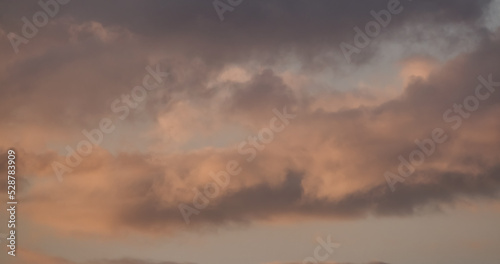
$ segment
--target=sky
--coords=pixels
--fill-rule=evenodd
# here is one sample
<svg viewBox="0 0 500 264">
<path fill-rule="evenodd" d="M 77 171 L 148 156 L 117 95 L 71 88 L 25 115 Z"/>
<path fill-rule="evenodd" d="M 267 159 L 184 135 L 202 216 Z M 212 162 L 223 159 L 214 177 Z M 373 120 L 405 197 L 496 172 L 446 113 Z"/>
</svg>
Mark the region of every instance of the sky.
<svg viewBox="0 0 500 264">
<path fill-rule="evenodd" d="M 0 202 L 5 206 L 0 215 L 0 263 L 13 264 L 403 264 L 500 264 L 500 118 L 500 0 L 340 0 L 336 1 L 274 0 L 119 0 L 40 0 L 14 1 L 0 0 L 0 166 L 5 175 L 0 182 Z M 14 211 L 15 227 L 9 224 Z M 14 198 L 7 194 L 15 188 Z"/>
</svg>

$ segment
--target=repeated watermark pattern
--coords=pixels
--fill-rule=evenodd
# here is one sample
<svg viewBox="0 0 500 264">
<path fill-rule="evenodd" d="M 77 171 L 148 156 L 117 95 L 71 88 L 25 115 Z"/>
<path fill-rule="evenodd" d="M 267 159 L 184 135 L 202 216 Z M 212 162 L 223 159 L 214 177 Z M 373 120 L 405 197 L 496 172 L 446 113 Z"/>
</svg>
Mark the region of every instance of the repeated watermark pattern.
<svg viewBox="0 0 500 264">
<path fill-rule="evenodd" d="M 34 13 L 31 20 L 24 16 L 21 19 L 23 25 L 21 28 L 21 35 L 11 32 L 7 34 L 7 38 L 8 38 L 16 54 L 19 52 L 19 46 L 22 44 L 28 44 L 29 40 L 33 38 L 38 34 L 39 30 L 47 25 L 49 21 L 49 18 L 53 18 L 60 12 L 61 6 L 68 4 L 71 0 L 39 0 L 38 3 L 42 10 L 38 11 Z"/>
<path fill-rule="evenodd" d="M 336 249 L 340 247 L 340 243 L 333 243 L 331 239 L 331 235 L 327 235 L 326 242 L 323 238 L 319 237 L 315 238 L 319 245 L 316 246 L 313 252 L 313 255 L 304 259 L 302 263 L 305 264 L 317 264 L 325 261 L 334 253 L 334 249 Z"/>
<path fill-rule="evenodd" d="M 353 44 L 343 42 L 340 44 L 340 48 L 347 62 L 351 63 L 352 60 L 351 57 L 354 53 L 358 54 L 361 53 L 361 50 L 369 46 L 373 39 L 377 37 L 381 34 L 382 28 L 386 28 L 392 20 L 392 16 L 400 14 L 404 8 L 401 4 L 399 0 L 388 0 L 387 8 L 379 11 L 371 10 L 370 13 L 374 19 L 368 22 L 365 26 L 363 30 L 357 26 L 353 28 L 354 32 L 356 33 L 353 40 Z"/>
<path fill-rule="evenodd" d="M 404 181 L 415 172 L 415 168 L 423 164 L 425 160 L 435 153 L 437 146 L 447 141 L 449 137 L 443 128 L 436 128 L 432 130 L 430 138 L 426 138 L 422 140 L 417 139 L 414 141 L 417 147 L 409 154 L 408 158 L 403 157 L 403 155 L 399 155 L 398 159 L 400 163 L 398 167 L 398 174 L 388 171 L 384 172 L 384 176 L 391 191 L 395 192 L 395 184 L 404 182 Z M 494 82 L 490 73 L 487 78 L 480 76 L 478 78 L 479 84 L 475 87 L 474 94 L 468 96 L 459 104 L 455 103 L 452 108 L 449 109 L 444 112 L 442 117 L 444 122 L 451 125 L 451 129 L 454 131 L 460 128 L 463 123 L 463 119 L 467 119 L 471 117 L 471 113 L 477 111 L 480 105 L 481 101 L 487 100 L 495 91 L 495 88 L 500 87 L 500 82 Z"/>
<path fill-rule="evenodd" d="M 72 172 L 74 168 L 81 164 L 83 157 L 90 155 L 92 153 L 94 145 L 98 146 L 104 141 L 104 135 L 112 133 L 116 128 L 111 118 L 102 118 L 99 123 L 99 127 L 89 130 L 82 130 L 82 135 L 86 138 L 78 142 L 75 149 L 68 145 L 64 148 L 68 152 L 65 160 L 65 164 L 56 161 L 51 164 L 57 178 L 61 183 L 63 180 L 62 176 L 66 173 Z M 124 94 L 119 98 L 114 99 L 111 103 L 110 107 L 112 112 L 118 115 L 118 120 L 124 120 L 129 116 L 131 109 L 136 109 L 140 103 L 144 101 L 148 95 L 148 93 L 158 88 L 164 83 L 164 80 L 169 74 L 160 70 L 160 65 L 156 65 L 155 70 L 150 66 L 145 67 L 147 74 L 143 77 L 142 86 L 135 86 L 128 94 Z"/>
<path fill-rule="evenodd" d="M 218 173 L 209 173 L 209 176 L 214 180 L 205 185 L 202 192 L 197 188 L 193 188 L 194 196 L 192 200 L 192 206 L 182 203 L 178 205 L 180 211 L 186 224 L 190 223 L 190 218 L 193 214 L 197 215 L 210 204 L 210 200 L 218 197 L 221 193 L 221 189 L 225 189 L 230 183 L 231 176 L 237 176 L 242 172 L 242 168 L 238 161 L 234 160 L 231 160 L 226 163 L 225 169 L 217 172 Z M 246 161 L 249 162 L 253 161 L 256 157 L 259 151 L 264 150 L 266 145 L 270 144 L 275 138 L 275 134 L 281 132 L 290 124 L 290 120 L 295 118 L 296 115 L 288 113 L 285 106 L 281 112 L 277 109 L 273 109 L 274 117 L 271 118 L 268 126 L 261 129 L 256 136 L 249 136 L 247 140 L 242 141 L 238 146 L 238 153 L 243 156 L 246 156 Z"/>
<path fill-rule="evenodd" d="M 214 0 L 212 4 L 221 22 L 224 21 L 224 13 L 229 12 L 235 11 L 235 7 L 239 6 L 243 1 L 244 0 L 225 0 L 228 2 L 227 3 L 222 0 Z"/>
</svg>

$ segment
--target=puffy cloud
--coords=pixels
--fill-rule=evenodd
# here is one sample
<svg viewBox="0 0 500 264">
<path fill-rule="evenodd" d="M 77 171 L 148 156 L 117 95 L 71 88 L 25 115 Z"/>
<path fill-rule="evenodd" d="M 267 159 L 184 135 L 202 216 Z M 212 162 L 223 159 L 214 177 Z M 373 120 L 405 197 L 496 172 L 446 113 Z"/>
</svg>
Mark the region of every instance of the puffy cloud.
<svg viewBox="0 0 500 264">
<path fill-rule="evenodd" d="M 498 147 L 500 143 L 498 132 L 499 94 L 493 92 L 469 118 L 463 118 L 463 125 L 455 132 L 443 119 L 444 112 L 474 93 L 479 82 L 477 77 L 491 75 L 496 82 L 500 73 L 496 67 L 500 54 L 498 42 L 486 40 L 474 53 L 462 55 L 433 71 L 425 78 L 417 78 L 410 82 L 400 97 L 370 106 L 356 105 L 340 109 L 318 109 L 313 106 L 322 94 L 298 98 L 277 73 L 266 70 L 255 74 L 250 80 L 239 84 L 224 97 L 227 104 L 219 106 L 208 104 L 215 94 L 193 94 L 189 97 L 177 98 L 178 102 L 208 102 L 200 105 L 192 104 L 194 114 L 175 126 L 188 130 L 203 130 L 205 126 L 194 123 L 205 118 L 200 112 L 208 105 L 207 114 L 219 124 L 226 122 L 236 123 L 239 117 L 242 123 L 252 123 L 248 132 L 255 133 L 273 117 L 272 108 L 287 105 L 298 116 L 250 162 L 233 147 L 209 147 L 159 154 L 152 163 L 149 153 L 119 153 L 114 157 L 107 149 L 97 148 L 72 173 L 65 175 L 63 184 L 56 182 L 50 167 L 52 161 L 62 161 L 63 157 L 53 152 L 34 153 L 24 148 L 19 149 L 19 166 L 24 172 L 24 177 L 32 186 L 22 193 L 24 204 L 22 211 L 33 221 L 50 226 L 64 233 L 116 235 L 126 231 L 153 234 L 167 234 L 187 228 L 178 207 L 179 203 L 191 203 L 195 193 L 192 188 L 203 189 L 207 183 L 214 182 L 209 173 L 223 169 L 230 160 L 237 160 L 242 168 L 242 174 L 231 178 L 230 184 L 197 215 L 193 215 L 190 229 L 223 224 L 314 218 L 356 218 L 368 215 L 408 215 L 429 204 L 453 203 L 462 196 L 496 198 L 500 187 Z M 386 170 L 397 171 L 399 154 L 407 157 L 416 146 L 413 140 L 428 138 L 435 127 L 442 127 L 449 137 L 412 175 L 392 193 L 387 186 L 384 176 Z M 170 104 L 167 113 L 182 115 L 186 111 Z M 56 224 L 54 218 L 61 219 Z M 231 111 L 225 112 L 229 105 Z"/>
</svg>

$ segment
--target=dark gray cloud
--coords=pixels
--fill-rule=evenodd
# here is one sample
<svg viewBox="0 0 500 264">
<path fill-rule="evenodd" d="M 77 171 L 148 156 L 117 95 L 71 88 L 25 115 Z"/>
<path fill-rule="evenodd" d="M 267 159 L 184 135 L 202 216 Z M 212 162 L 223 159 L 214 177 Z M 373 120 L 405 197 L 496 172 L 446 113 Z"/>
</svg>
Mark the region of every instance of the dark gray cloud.
<svg viewBox="0 0 500 264">
<path fill-rule="evenodd" d="M 52 122 L 80 130 L 96 123 L 102 116 L 110 115 L 109 107 L 112 100 L 131 90 L 142 78 L 148 57 L 155 57 L 159 52 L 166 67 L 173 65 L 172 75 L 178 79 L 171 84 L 170 92 L 187 93 L 192 97 L 207 97 L 207 83 L 228 64 L 254 62 L 272 70 L 291 56 L 297 57 L 299 65 L 304 73 L 346 64 L 340 54 L 339 44 L 343 41 L 352 41 L 354 35 L 353 26 L 363 26 L 372 19 L 369 11 L 385 9 L 388 1 L 381 0 L 365 2 L 353 1 L 245 1 L 232 12 L 227 14 L 227 20 L 220 22 L 210 1 L 106 1 L 84 1 L 74 0 L 61 7 L 53 23 L 41 28 L 38 35 L 21 47 L 22 53 L 18 56 L 13 53 L 7 38 L 2 36 L 0 53 L 5 59 L 2 63 L 4 71 L 0 75 L 0 96 L 9 99 L 2 103 L 2 111 L 11 113 L 2 117 L 6 122 L 15 119 L 21 122 L 42 124 Z M 394 18 L 389 32 L 396 32 L 405 26 L 420 23 L 422 17 L 439 25 L 443 23 L 464 24 L 474 28 L 490 1 L 400 1 L 406 8 L 404 13 Z M 0 25 L 4 32 L 20 32 L 22 25 L 21 16 L 29 17 L 40 9 L 36 1 L 24 1 L 20 3 L 9 1 L 2 1 Z M 107 41 L 100 39 L 96 28 L 74 29 L 89 22 L 100 22 L 109 35 L 116 30 L 117 37 Z M 46 103 L 32 105 L 29 110 L 32 115 L 7 110 L 23 104 L 27 98 L 31 101 L 38 100 Z M 146 107 L 155 115 L 159 107 L 153 108 L 155 104 L 168 104 L 172 98 L 168 96 L 161 97 L 156 95 L 147 99 L 153 102 Z M 374 45 L 358 56 L 360 61 L 366 61 L 377 52 Z M 340 56 L 343 60 L 339 62 L 330 56 L 331 51 Z M 252 90 L 248 100 L 263 94 Z"/>
</svg>

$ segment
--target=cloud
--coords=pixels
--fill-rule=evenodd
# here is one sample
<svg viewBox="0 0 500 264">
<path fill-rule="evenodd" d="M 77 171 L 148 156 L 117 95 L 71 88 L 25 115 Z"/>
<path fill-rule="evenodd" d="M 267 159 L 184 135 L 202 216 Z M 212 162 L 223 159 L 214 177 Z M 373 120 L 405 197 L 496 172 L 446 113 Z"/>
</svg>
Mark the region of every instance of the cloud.
<svg viewBox="0 0 500 264">
<path fill-rule="evenodd" d="M 372 214 L 380 216 L 396 215 L 407 216 L 427 205 L 453 204 L 462 197 L 475 197 L 497 199 L 500 185 L 498 148 L 500 141 L 498 135 L 499 93 L 493 93 L 489 99 L 484 101 L 459 130 L 453 132 L 442 118 L 444 111 L 474 93 L 478 76 L 492 74 L 494 80 L 498 80 L 500 73 L 496 67 L 500 54 L 498 42 L 486 40 L 475 52 L 462 55 L 433 71 L 425 78 L 418 78 L 409 84 L 400 97 L 372 106 L 356 106 L 333 110 L 317 109 L 311 107 L 321 94 L 298 100 L 278 74 L 266 70 L 257 74 L 250 80 L 226 95 L 225 99 L 234 110 L 228 112 L 220 111 L 227 106 L 211 106 L 209 113 L 222 124 L 227 116 L 232 123 L 239 117 L 246 122 L 255 123 L 250 132 L 258 132 L 260 121 L 272 118 L 271 107 L 285 103 L 292 109 L 298 110 L 296 119 L 250 163 L 232 147 L 206 147 L 192 150 L 163 153 L 154 164 L 149 162 L 151 155 L 147 153 L 119 151 L 114 157 L 107 149 L 98 148 L 72 173 L 64 176 L 64 184 L 41 179 L 55 179 L 49 166 L 53 160 L 62 161 L 64 157 L 54 152 L 43 152 L 36 154 L 24 148 L 19 149 L 20 168 L 24 170 L 23 177 L 33 186 L 23 193 L 23 207 L 30 220 L 53 228 L 65 234 L 95 234 L 114 237 L 124 231 L 158 235 L 172 234 L 180 230 L 198 230 L 210 226 L 224 226 L 232 223 L 246 224 L 258 221 L 277 221 L 281 220 L 359 218 Z M 416 148 L 414 140 L 429 137 L 436 126 L 446 130 L 450 138 L 393 193 L 388 189 L 383 175 L 386 170 L 397 171 L 398 155 L 407 155 Z M 178 208 L 179 203 L 191 203 L 194 195 L 193 188 L 201 188 L 213 180 L 208 174 L 222 169 L 229 160 L 237 160 L 243 168 L 241 175 L 232 178 L 229 186 L 198 215 L 193 216 L 191 226 L 186 226 Z M 193 115 L 193 122 L 206 117 Z M 188 122 L 184 124 L 186 129 L 193 128 Z M 192 107 L 204 109 L 204 104 Z"/>
</svg>

